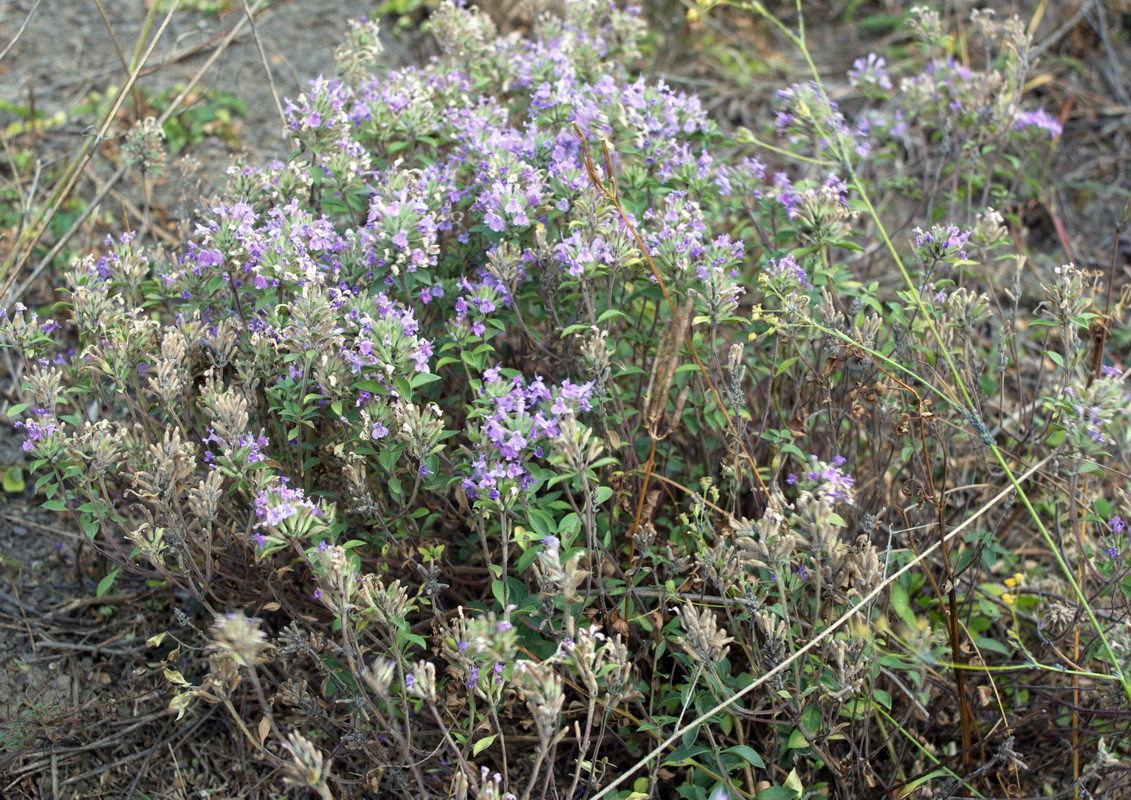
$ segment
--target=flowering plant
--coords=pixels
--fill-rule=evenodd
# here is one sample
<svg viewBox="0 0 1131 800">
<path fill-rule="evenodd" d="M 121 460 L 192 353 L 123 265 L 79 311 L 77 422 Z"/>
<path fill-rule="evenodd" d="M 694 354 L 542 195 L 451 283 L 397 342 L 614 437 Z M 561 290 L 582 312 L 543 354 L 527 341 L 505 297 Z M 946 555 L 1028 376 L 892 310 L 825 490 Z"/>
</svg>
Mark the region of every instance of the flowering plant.
<svg viewBox="0 0 1131 800">
<path fill-rule="evenodd" d="M 0 332 L 19 358 L 27 401 L 20 426 L 49 509 L 70 514 L 96 548 L 119 565 L 190 598 L 217 621 L 203 646 L 191 680 L 166 658 L 180 716 L 200 698 L 239 716 L 231 698 L 250 687 L 265 718 L 255 750 L 303 789 L 461 797 L 605 797 L 631 775 L 639 798 L 669 779 L 688 797 L 905 792 L 907 769 L 865 743 L 945 705 L 946 723 L 905 737 L 939 751 L 973 753 L 984 730 L 973 713 L 971 684 L 989 691 L 984 653 L 1033 663 L 1017 620 L 1042 602 L 1019 577 L 999 585 L 978 573 L 1022 574 L 1014 541 L 969 522 L 1013 493 L 1048 538 L 1026 481 L 1052 459 L 1075 490 L 1129 447 L 1123 375 L 1089 371 L 1078 346 L 1097 316 L 1095 275 L 1065 266 L 1042 288 L 1025 326 L 1050 329 L 1038 371 L 1016 356 L 1024 294 L 1018 278 L 1009 304 L 990 301 L 1000 262 L 1022 270 L 996 203 L 1011 200 L 994 160 L 1038 154 L 1064 132 L 1057 120 L 1022 101 L 1033 54 L 1023 25 L 973 17 L 1000 62 L 976 71 L 945 51 L 940 18 L 922 9 L 912 16 L 921 69 L 899 76 L 878 53 L 859 58 L 844 79 L 854 101 L 838 103 L 818 74 L 778 92 L 768 130 L 725 136 L 698 97 L 632 73 L 645 33 L 639 11 L 583 0 L 532 18 L 530 36 L 498 36 L 486 14 L 445 3 L 432 18 L 442 54 L 426 67 L 371 71 L 379 40 L 371 23 L 355 24 L 335 78 L 320 78 L 285 107 L 295 153 L 287 162 L 237 166 L 175 258 L 124 233 L 67 271 L 63 322 L 15 307 Z M 1096 536 L 1078 535 L 1074 558 L 1095 557 L 1098 591 L 1114 593 L 1127 509 L 1105 498 Z M 1131 694 L 1123 642 L 1092 614 L 1091 673 Z M 1059 562 L 1080 613 L 1056 615 L 1063 633 L 1091 610 L 1071 568 Z M 951 760 L 920 781 L 980 780 L 973 764 Z M 904 194 L 895 177 L 902 169 L 924 170 L 918 198 Z M 322 687 L 318 703 L 286 675 L 301 668 Z M 286 626 L 231 612 L 267 603 Z M 313 722 L 310 735 L 279 733 L 283 717 Z M 999 740 L 994 763 L 1017 766 L 1011 738 Z M 1090 517 L 1048 506 L 1077 526 Z M 280 688 L 268 703 L 260 675 Z"/>
</svg>

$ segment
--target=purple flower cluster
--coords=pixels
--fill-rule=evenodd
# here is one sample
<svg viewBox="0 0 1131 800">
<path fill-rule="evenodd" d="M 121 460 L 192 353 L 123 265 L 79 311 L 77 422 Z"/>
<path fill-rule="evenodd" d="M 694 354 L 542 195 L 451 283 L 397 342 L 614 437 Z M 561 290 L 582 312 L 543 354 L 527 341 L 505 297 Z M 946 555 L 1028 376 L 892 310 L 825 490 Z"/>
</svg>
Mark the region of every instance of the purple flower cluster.
<svg viewBox="0 0 1131 800">
<path fill-rule="evenodd" d="M 790 485 L 798 483 L 802 479 L 807 482 L 806 488 L 824 505 L 834 505 L 837 501 L 853 504 L 855 493 L 854 478 L 842 469 L 847 460 L 841 455 L 834 456 L 830 462 L 823 462 L 815 455 L 810 455 L 811 468 L 802 475 L 800 480 L 796 474 L 790 473 L 786 481 Z"/>
<path fill-rule="evenodd" d="M 930 267 L 940 262 L 949 261 L 961 261 L 967 258 L 966 248 L 972 235 L 972 231 L 961 229 L 953 225 L 935 225 L 926 231 L 919 228 L 915 229 L 916 236 L 913 242 L 913 246 L 916 256 L 925 266 Z"/>
<path fill-rule="evenodd" d="M 893 83 L 886 69 L 886 59 L 873 52 L 864 57 L 854 60 L 852 69 L 847 73 L 850 84 L 855 87 L 873 87 L 878 88 L 886 92 L 893 90 Z"/>
<path fill-rule="evenodd" d="M 467 455 L 469 475 L 462 480 L 461 487 L 469 498 L 509 504 L 518 494 L 531 488 L 534 483 L 530 470 L 530 460 L 544 457 L 546 440 L 560 434 L 559 423 L 562 417 L 591 409 L 592 384 L 578 384 L 565 380 L 559 387 L 549 388 L 539 375 L 528 382 L 519 374 L 504 377 L 499 366 L 484 370 L 483 383 L 471 416 L 469 435 L 474 448 Z"/>
<path fill-rule="evenodd" d="M 433 165 L 418 173 L 401 171 L 376 176 L 379 188 L 371 198 L 365 227 L 362 232 L 362 243 L 366 251 L 375 255 L 374 265 L 395 277 L 402 272 L 412 273 L 418 270 L 435 268 L 439 251 L 439 234 L 452 228 L 451 216 L 453 203 L 459 200 L 460 195 L 455 189 L 451 169 Z"/>
<path fill-rule="evenodd" d="M 804 269 L 796 261 L 792 253 L 779 258 L 770 258 L 761 276 L 762 282 L 770 288 L 774 293 L 785 296 L 800 290 L 808 291 L 813 289 Z"/>
<path fill-rule="evenodd" d="M 255 514 L 259 521 L 256 527 L 273 528 L 278 527 L 284 522 L 305 513 L 315 517 L 323 515 L 323 511 L 317 504 L 306 498 L 302 488 L 290 488 L 287 478 L 280 478 L 278 484 L 262 490 L 256 496 L 254 500 Z"/>
<path fill-rule="evenodd" d="M 1097 405 L 1087 405 L 1078 403 L 1073 405 L 1073 409 L 1078 416 L 1078 422 L 1089 440 L 1096 445 L 1102 445 L 1109 442 L 1105 432 L 1113 420 L 1110 411 Z"/>
<path fill-rule="evenodd" d="M 1018 114 L 1014 124 L 1014 130 L 1023 130 L 1031 127 L 1047 132 L 1047 139 L 1052 139 L 1063 134 L 1063 127 L 1058 120 L 1043 109 L 1027 112 L 1022 112 Z"/>
<path fill-rule="evenodd" d="M 257 436 L 249 433 L 241 434 L 235 441 L 230 442 L 217 435 L 213 429 L 209 427 L 207 436 L 202 440 L 202 444 L 216 443 L 221 449 L 220 456 L 233 462 L 251 465 L 264 461 L 266 457 L 264 451 L 269 442 L 265 436 Z M 208 463 L 214 462 L 218 457 L 211 448 L 205 451 L 204 460 Z"/>
<path fill-rule="evenodd" d="M 835 158 L 842 159 L 853 155 L 866 159 L 870 154 L 870 146 L 861 129 L 852 129 L 835 101 L 830 98 L 822 86 L 813 81 L 793 85 L 776 93 L 779 104 L 776 119 L 777 130 L 792 143 L 811 141 L 823 149 L 831 151 Z"/>
<path fill-rule="evenodd" d="M 1062 127 L 1058 120 L 1044 110 L 1025 111 L 1009 116 L 1012 105 L 1002 101 L 1000 81 L 993 80 L 993 75 L 970 69 L 951 56 L 929 60 L 923 73 L 903 79 L 902 89 L 906 96 L 906 106 L 921 112 L 921 121 L 928 126 L 948 130 L 977 130 L 981 139 L 985 139 L 1012 129 L 1017 131 L 1032 129 L 1041 131 L 1051 140 L 1062 133 Z"/>
<path fill-rule="evenodd" d="M 284 110 L 290 130 L 314 152 L 320 152 L 326 145 L 339 137 L 340 131 L 356 120 L 350 113 L 354 105 L 353 93 L 347 85 L 338 80 L 326 80 L 321 76 L 311 83 L 310 91 L 301 95 L 295 100 L 287 99 Z"/>
<path fill-rule="evenodd" d="M 35 407 L 33 411 L 33 416 L 24 420 L 13 423 L 14 428 L 23 428 L 26 439 L 21 445 L 24 452 L 35 452 L 41 444 L 45 443 L 62 430 L 58 420 L 53 412 L 45 408 Z"/>
<path fill-rule="evenodd" d="M 712 269 L 722 269 L 728 274 L 743 259 L 744 243 L 732 241 L 726 234 L 710 240 L 710 230 L 700 203 L 685 192 L 676 191 L 667 196 L 659 210 L 647 209 L 643 215 L 642 236 L 663 278 L 680 290 L 691 287 L 695 279 L 703 283 L 710 277 Z"/>
<path fill-rule="evenodd" d="M 600 234 L 588 236 L 581 230 L 576 230 L 554 247 L 554 256 L 561 261 L 569 275 L 577 277 L 592 273 L 598 269 L 612 265 L 615 260 L 615 254 Z"/>
<path fill-rule="evenodd" d="M 456 326 L 462 330 L 466 324 L 474 336 L 482 338 L 487 331 L 487 323 L 499 309 L 510 305 L 510 295 L 506 288 L 494 277 L 482 270 L 477 280 L 461 279 L 458 285 L 460 292 L 454 304 L 455 315 L 453 319 Z"/>
<path fill-rule="evenodd" d="M 546 189 L 541 171 L 520 161 L 510 154 L 501 154 L 487 160 L 487 174 L 493 178 L 483 189 L 472 207 L 473 211 L 481 214 L 488 228 L 496 234 L 502 234 L 510 228 L 527 228 L 540 216 L 539 209 L 546 195 Z"/>
<path fill-rule="evenodd" d="M 391 379 L 395 375 L 403 376 L 413 372 L 430 373 L 429 361 L 433 352 L 432 342 L 420 336 L 420 325 L 413 308 L 391 300 L 384 291 L 373 295 L 353 296 L 344 304 L 345 312 L 344 327 L 350 334 L 349 343 L 343 346 L 341 353 L 353 374 L 378 381 L 395 395 Z"/>
</svg>

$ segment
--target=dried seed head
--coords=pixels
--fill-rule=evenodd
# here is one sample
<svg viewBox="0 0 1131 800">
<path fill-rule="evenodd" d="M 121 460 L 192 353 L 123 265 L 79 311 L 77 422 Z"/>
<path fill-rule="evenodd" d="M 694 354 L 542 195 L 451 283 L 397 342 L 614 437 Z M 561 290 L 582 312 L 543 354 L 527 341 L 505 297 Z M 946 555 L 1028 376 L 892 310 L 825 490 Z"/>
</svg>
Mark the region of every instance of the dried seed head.
<svg viewBox="0 0 1131 800">
<path fill-rule="evenodd" d="M 729 651 L 729 645 L 734 639 L 728 636 L 726 630 L 718 626 L 714 610 L 705 607 L 700 613 L 690 602 L 685 602 L 679 614 L 686 637 L 679 643 L 686 653 L 701 662 L 709 664 L 721 661 Z"/>
<path fill-rule="evenodd" d="M 580 568 L 581 554 L 574 554 L 568 561 L 562 562 L 560 552 L 557 548 L 547 547 L 538 554 L 536 568 L 543 585 L 542 591 L 547 595 L 547 600 L 560 595 L 570 604 L 578 599 L 579 590 L 591 572 Z"/>
<path fill-rule="evenodd" d="M 955 327 L 958 334 L 964 341 L 970 339 L 973 334 L 975 327 L 983 318 L 989 314 L 989 298 L 986 294 L 977 295 L 967 290 L 963 287 L 956 290 L 949 296 L 948 303 L 950 314 L 950 321 Z"/>
<path fill-rule="evenodd" d="M 389 689 L 396 674 L 396 661 L 379 656 L 362 674 L 363 679 L 379 698 L 386 700 L 389 696 Z"/>
<path fill-rule="evenodd" d="M 182 440 L 179 427 L 166 428 L 161 444 L 150 445 L 144 460 L 144 469 L 137 472 L 132 478 L 134 492 L 142 499 L 170 504 L 183 493 L 185 483 L 193 476 L 195 468 L 195 448 L 193 444 Z"/>
<path fill-rule="evenodd" d="M 206 329 L 203 333 L 202 339 L 208 359 L 217 369 L 223 369 L 231 363 L 236 355 L 240 326 L 238 322 L 232 319 L 225 319 L 210 330 Z"/>
<path fill-rule="evenodd" d="M 592 393 L 594 397 L 601 397 L 604 393 L 604 388 L 609 377 L 611 368 L 610 363 L 611 349 L 607 341 L 608 331 L 592 326 L 588 335 L 583 338 L 579 350 L 582 360 L 583 366 L 593 383 Z"/>
<path fill-rule="evenodd" d="M 326 781 L 330 773 L 330 762 L 325 760 L 320 750 L 309 740 L 297 732 L 290 732 L 286 748 L 291 754 L 291 762 L 284 767 L 284 781 L 291 786 L 314 789 L 320 791 L 325 788 Z"/>
<path fill-rule="evenodd" d="M 579 422 L 570 414 L 559 421 L 559 435 L 552 440 L 551 446 L 554 456 L 571 471 L 583 475 L 587 468 L 598 459 L 603 449 L 603 445 L 600 440 L 592 436 L 591 430 Z"/>
<path fill-rule="evenodd" d="M 455 63 L 467 63 L 481 54 L 496 37 L 496 27 L 490 16 L 482 12 L 476 7 L 464 9 L 452 4 L 442 4 L 432 15 L 430 20 L 434 34 L 443 53 Z"/>
<path fill-rule="evenodd" d="M 738 549 L 730 538 L 720 537 L 711 547 L 702 549 L 696 553 L 696 560 L 706 578 L 714 584 L 722 594 L 727 594 L 728 590 L 737 587 L 745 577 L 747 568 L 754 565 L 755 560 L 748 552 Z"/>
<path fill-rule="evenodd" d="M 763 668 L 768 670 L 777 666 L 785 657 L 788 630 L 782 620 L 768 611 L 763 611 L 754 615 L 755 625 L 763 636 L 763 645 L 760 654 Z"/>
<path fill-rule="evenodd" d="M 352 564 L 347 551 L 338 545 L 329 545 L 324 547 L 320 546 L 311 553 L 311 560 L 314 566 L 320 593 L 317 598 L 328 608 L 335 613 L 342 614 L 354 607 L 353 601 L 358 590 L 358 575 Z"/>
<path fill-rule="evenodd" d="M 360 83 L 362 79 L 376 63 L 383 50 L 383 45 L 380 38 L 380 29 L 379 22 L 375 20 L 351 20 L 345 42 L 333 51 L 338 73 L 342 78 Z"/>
<path fill-rule="evenodd" d="M 164 551 L 168 549 L 164 541 L 165 529 L 161 527 L 155 527 L 147 521 L 131 532 L 127 534 L 127 538 L 134 544 L 140 554 L 144 556 L 158 569 L 164 568 L 165 562 Z"/>
<path fill-rule="evenodd" d="M 835 674 L 838 687 L 837 691 L 826 690 L 826 696 L 837 702 L 843 702 L 860 691 L 863 685 L 863 678 L 862 674 L 865 664 L 861 657 L 863 653 L 864 644 L 863 640 L 855 639 L 850 642 L 842 639 L 836 639 L 829 644 L 828 650 L 832 657 L 835 668 Z"/>
<path fill-rule="evenodd" d="M 211 420 L 213 433 L 225 443 L 232 444 L 238 441 L 241 436 L 246 433 L 249 421 L 248 401 L 242 394 L 230 389 L 225 390 L 222 394 L 216 391 L 221 387 L 209 380 L 202 397 L 205 407 L 205 412 Z"/>
<path fill-rule="evenodd" d="M 37 406 L 44 408 L 53 414 L 57 404 L 59 395 L 62 389 L 62 372 L 57 369 L 45 369 L 37 367 L 28 376 L 28 389 Z"/>
<path fill-rule="evenodd" d="M 862 534 L 858 536 L 853 547 L 849 549 L 842 563 L 843 571 L 842 585 L 846 587 L 847 596 L 862 596 L 876 587 L 883 578 L 884 568 L 875 545 L 871 543 L 867 536 Z"/>
<path fill-rule="evenodd" d="M 96 479 L 105 475 L 120 464 L 120 454 L 122 449 L 124 433 L 120 427 L 105 419 L 93 423 L 86 423 L 69 450 L 70 455 L 86 464 L 86 474 L 89 478 Z"/>
<path fill-rule="evenodd" d="M 188 374 L 185 368 L 187 348 L 183 333 L 175 327 L 167 327 L 162 340 L 161 355 L 154 368 L 147 376 L 148 389 L 158 396 L 166 407 L 178 408 L 185 387 L 188 381 Z"/>
<path fill-rule="evenodd" d="M 412 672 L 406 675 L 406 687 L 410 695 L 422 698 L 429 703 L 435 703 L 437 687 L 435 670 L 435 666 L 432 662 L 418 661 Z"/>
<path fill-rule="evenodd" d="M 1005 224 L 1004 218 L 998 211 L 991 207 L 987 207 L 983 212 L 977 214 L 972 239 L 979 247 L 988 250 L 1007 242 L 1008 230 Z"/>
<path fill-rule="evenodd" d="M 541 746 L 546 749 L 551 746 L 558 735 L 564 698 L 563 681 L 554 668 L 544 662 L 522 661 L 517 666 L 515 672 L 515 683 L 532 716 Z"/>
<path fill-rule="evenodd" d="M 392 629 L 397 628 L 404 620 L 407 614 L 416 609 L 416 606 L 409 597 L 408 588 L 400 583 L 399 579 L 387 586 L 375 575 L 371 573 L 362 577 L 360 583 L 360 599 L 367 606 L 363 613 L 371 614 L 381 623 Z"/>
<path fill-rule="evenodd" d="M 266 662 L 266 652 L 273 647 L 260 627 L 260 620 L 233 613 L 218 618 L 211 628 L 211 641 L 205 651 L 224 654 L 241 667 L 248 667 Z"/>
<path fill-rule="evenodd" d="M 189 490 L 188 499 L 190 509 L 201 522 L 206 524 L 215 521 L 222 496 L 223 474 L 219 469 L 212 471 L 193 488 Z"/>
<path fill-rule="evenodd" d="M 153 117 L 149 117 L 133 126 L 126 135 L 122 148 L 127 164 L 138 167 L 143 174 L 148 173 L 156 177 L 162 175 L 167 159 L 164 130 Z"/>
<path fill-rule="evenodd" d="M 407 443 L 410 455 L 421 464 L 430 456 L 442 449 L 437 443 L 444 427 L 441 410 L 434 404 L 424 407 L 398 399 L 392 409 L 396 422 L 394 429 L 397 438 Z"/>
</svg>

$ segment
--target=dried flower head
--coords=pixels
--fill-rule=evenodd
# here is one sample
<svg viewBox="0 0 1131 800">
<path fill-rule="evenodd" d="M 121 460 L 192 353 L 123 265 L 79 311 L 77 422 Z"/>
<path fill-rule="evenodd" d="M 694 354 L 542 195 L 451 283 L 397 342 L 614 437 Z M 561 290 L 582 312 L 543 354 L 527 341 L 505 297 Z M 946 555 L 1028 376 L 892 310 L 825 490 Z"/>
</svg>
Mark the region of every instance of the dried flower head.
<svg viewBox="0 0 1131 800">
<path fill-rule="evenodd" d="M 266 634 L 260 629 L 261 621 L 236 613 L 230 613 L 219 618 L 214 622 L 210 630 L 211 640 L 205 650 L 227 656 L 240 667 L 251 667 L 267 661 L 266 652 L 274 647 L 267 639 Z"/>
<path fill-rule="evenodd" d="M 152 116 L 133 126 L 126 135 L 122 148 L 127 164 L 138 167 L 143 174 L 148 174 L 158 177 L 163 173 L 167 158 L 164 131 Z"/>
<path fill-rule="evenodd" d="M 324 759 L 322 752 L 307 738 L 296 732 L 290 732 L 288 736 L 288 741 L 285 746 L 291 757 L 291 761 L 284 766 L 284 781 L 289 785 L 306 789 L 312 789 L 325 799 L 331 797 L 327 785 L 327 780 L 331 774 L 330 761 Z"/>
<path fill-rule="evenodd" d="M 713 609 L 705 607 L 700 611 L 691 602 L 685 602 L 679 611 L 682 626 L 685 632 L 685 637 L 680 643 L 685 652 L 701 663 L 712 664 L 725 658 L 729 650 L 728 646 L 734 639 L 728 636 L 726 630 L 718 626 L 716 614 Z"/>
</svg>

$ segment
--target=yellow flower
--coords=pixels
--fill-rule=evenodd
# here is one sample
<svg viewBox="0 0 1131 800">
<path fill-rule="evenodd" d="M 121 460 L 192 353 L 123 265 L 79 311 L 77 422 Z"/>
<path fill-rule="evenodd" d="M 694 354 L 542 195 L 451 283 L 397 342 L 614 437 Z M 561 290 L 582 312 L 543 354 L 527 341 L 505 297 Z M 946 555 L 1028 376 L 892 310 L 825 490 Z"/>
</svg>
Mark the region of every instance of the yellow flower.
<svg viewBox="0 0 1131 800">
<path fill-rule="evenodd" d="M 1015 597 L 1013 594 L 1006 592 L 1001 595 L 1001 599 L 1005 604 L 1010 605 L 1014 605 L 1015 601 Z"/>
<path fill-rule="evenodd" d="M 1010 588 L 1014 588 L 1022 583 L 1024 576 L 1020 573 L 1015 573 L 1013 576 L 1004 580 L 1005 585 Z"/>
</svg>

